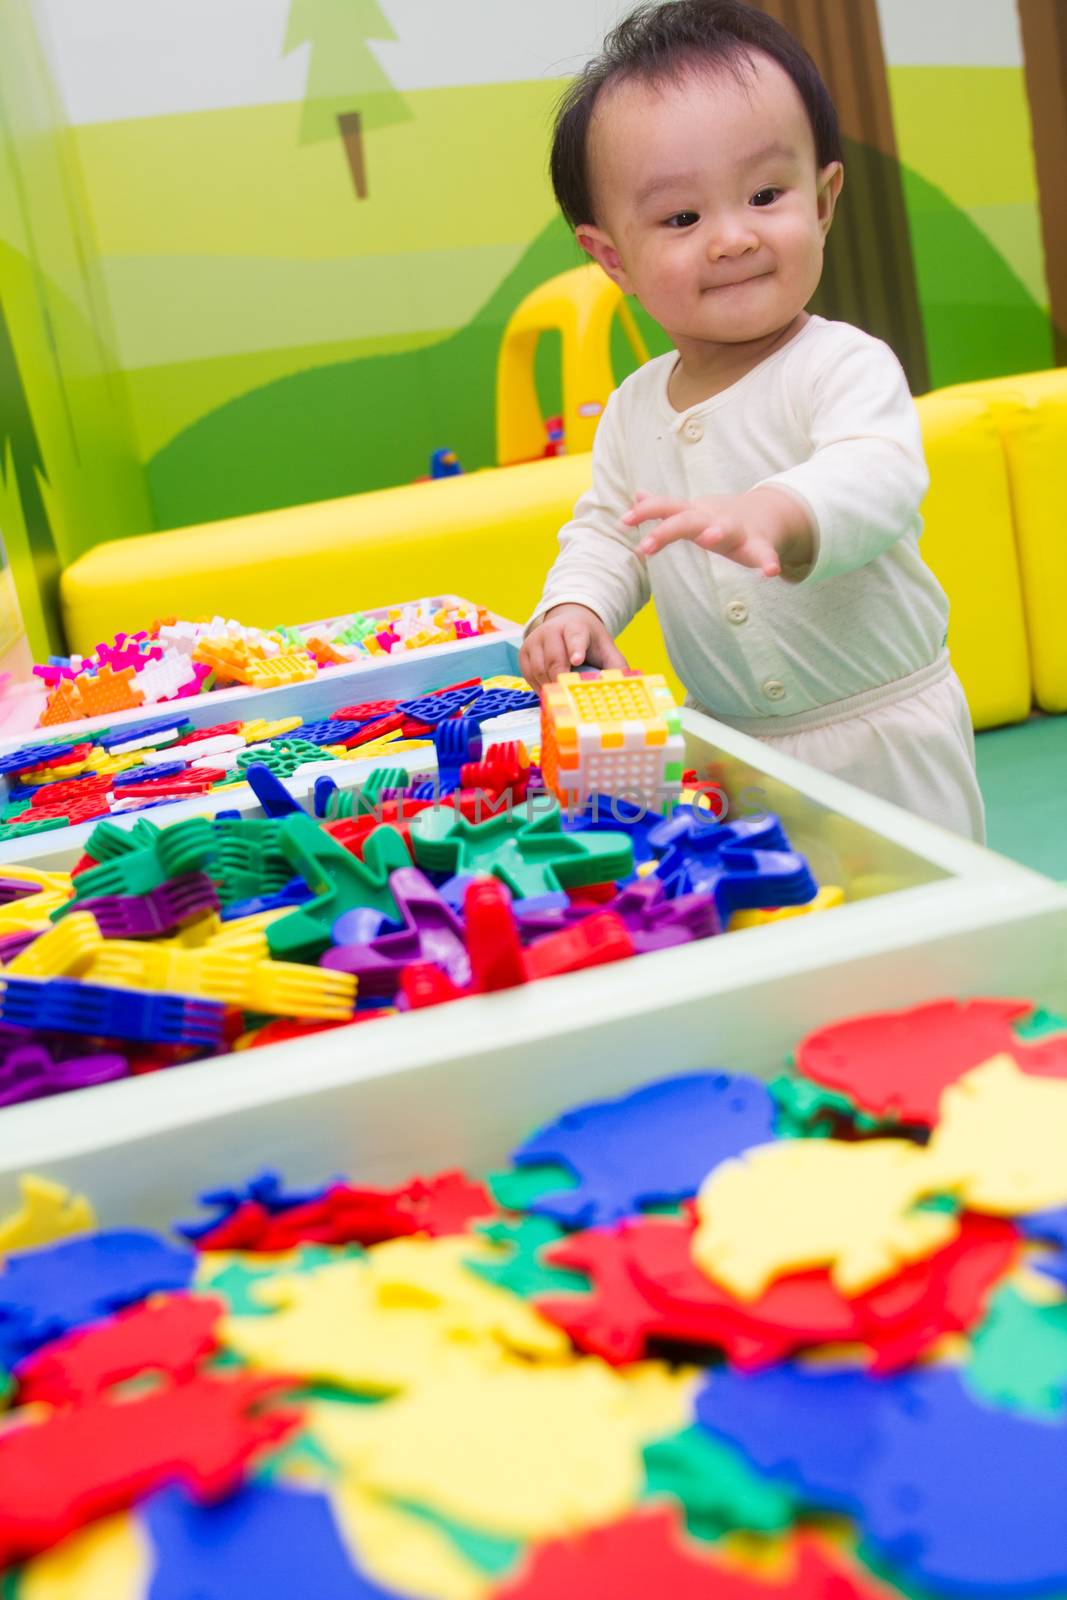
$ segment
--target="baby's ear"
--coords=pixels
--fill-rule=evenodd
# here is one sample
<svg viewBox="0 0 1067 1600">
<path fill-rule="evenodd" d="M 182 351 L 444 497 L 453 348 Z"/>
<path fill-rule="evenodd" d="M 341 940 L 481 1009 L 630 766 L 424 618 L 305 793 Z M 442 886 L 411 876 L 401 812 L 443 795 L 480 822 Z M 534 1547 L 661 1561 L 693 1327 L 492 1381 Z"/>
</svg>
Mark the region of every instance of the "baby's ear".
<svg viewBox="0 0 1067 1600">
<path fill-rule="evenodd" d="M 818 216 L 824 235 L 829 230 L 838 198 L 844 182 L 844 168 L 840 160 L 825 165 L 817 174 L 817 208 Z"/>
<path fill-rule="evenodd" d="M 610 278 L 627 294 L 632 292 L 628 278 L 620 256 L 609 235 L 593 224 L 582 224 L 576 231 L 576 237 L 579 244 L 601 267 Z"/>
</svg>

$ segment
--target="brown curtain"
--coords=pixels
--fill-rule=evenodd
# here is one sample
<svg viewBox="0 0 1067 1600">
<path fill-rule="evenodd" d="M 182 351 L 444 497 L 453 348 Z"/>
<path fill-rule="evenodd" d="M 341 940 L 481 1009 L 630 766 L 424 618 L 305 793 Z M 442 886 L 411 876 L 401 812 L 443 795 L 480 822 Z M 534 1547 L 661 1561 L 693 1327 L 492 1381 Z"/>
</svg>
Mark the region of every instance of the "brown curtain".
<svg viewBox="0 0 1067 1600">
<path fill-rule="evenodd" d="M 898 162 L 876 0 L 748 0 L 752 5 L 783 23 L 804 46 L 818 66 L 838 110 L 845 144 L 845 185 L 827 245 L 825 273 L 811 308 L 826 316 L 851 322 L 889 343 L 900 359 L 914 393 L 924 392 L 930 385 L 915 271 Z"/>
<path fill-rule="evenodd" d="M 1018 0 L 1039 192 L 1042 230 L 1056 363 L 1067 366 L 1067 8 L 1062 0 Z"/>
</svg>

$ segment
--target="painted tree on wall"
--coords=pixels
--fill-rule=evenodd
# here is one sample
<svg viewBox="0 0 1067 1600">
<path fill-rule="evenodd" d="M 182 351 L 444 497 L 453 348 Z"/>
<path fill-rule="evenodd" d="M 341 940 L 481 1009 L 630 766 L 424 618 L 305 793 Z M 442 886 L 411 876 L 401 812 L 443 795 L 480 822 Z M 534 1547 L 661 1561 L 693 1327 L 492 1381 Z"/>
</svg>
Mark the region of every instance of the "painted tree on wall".
<svg viewBox="0 0 1067 1600">
<path fill-rule="evenodd" d="M 19 501 L 32 571 L 22 576 L 24 592 L 38 592 L 51 645 L 58 649 L 61 632 L 58 619 L 59 554 L 42 492 L 42 481 L 47 483 L 40 447 L 3 306 L 0 303 L 0 489 L 14 489 Z"/>
<path fill-rule="evenodd" d="M 292 0 L 284 49 L 286 53 L 308 43 L 311 47 L 306 94 L 300 133 L 302 143 L 341 137 L 357 197 L 367 198 L 368 186 L 365 136 L 369 130 L 406 120 L 412 115 L 402 96 L 396 91 L 369 45 L 371 40 L 396 40 L 396 35 L 376 0 Z"/>
</svg>

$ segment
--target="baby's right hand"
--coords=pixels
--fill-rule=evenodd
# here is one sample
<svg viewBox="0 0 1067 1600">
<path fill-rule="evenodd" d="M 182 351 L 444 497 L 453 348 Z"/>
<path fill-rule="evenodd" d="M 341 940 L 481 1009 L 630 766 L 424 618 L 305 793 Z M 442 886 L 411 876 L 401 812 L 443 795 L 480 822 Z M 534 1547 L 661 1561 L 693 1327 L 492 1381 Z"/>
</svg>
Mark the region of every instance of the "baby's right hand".
<svg viewBox="0 0 1067 1600">
<path fill-rule="evenodd" d="M 521 672 L 534 689 L 539 689 L 564 673 L 575 670 L 584 664 L 600 668 L 627 669 L 627 663 L 600 617 L 589 608 L 575 603 L 566 603 L 552 608 L 524 641 L 520 654 Z"/>
</svg>

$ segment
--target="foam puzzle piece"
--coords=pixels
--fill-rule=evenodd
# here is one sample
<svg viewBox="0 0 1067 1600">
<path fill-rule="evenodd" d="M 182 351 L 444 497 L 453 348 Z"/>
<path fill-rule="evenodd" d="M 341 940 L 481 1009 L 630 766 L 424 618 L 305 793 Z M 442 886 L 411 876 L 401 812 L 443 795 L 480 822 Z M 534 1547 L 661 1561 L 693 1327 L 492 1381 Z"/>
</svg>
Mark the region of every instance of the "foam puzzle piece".
<svg viewBox="0 0 1067 1600">
<path fill-rule="evenodd" d="M 484 1368 L 516 1355 L 559 1360 L 567 1349 L 565 1336 L 524 1302 L 480 1280 L 463 1266 L 463 1259 L 477 1253 L 475 1240 L 460 1238 L 410 1242 L 447 1249 L 398 1259 L 397 1240 L 361 1260 L 344 1261 L 303 1276 L 280 1276 L 250 1291 L 263 1305 L 277 1308 L 271 1317 L 227 1318 L 221 1328 L 225 1346 L 256 1367 L 293 1373 L 367 1394 L 389 1394 L 406 1389 L 446 1363 L 469 1360 Z M 376 1257 L 385 1250 L 393 1252 L 380 1267 Z"/>
<path fill-rule="evenodd" d="M 403 837 L 394 829 L 383 825 L 370 836 L 360 862 L 322 830 L 313 818 L 303 815 L 285 817 L 279 821 L 279 847 L 292 868 L 302 875 L 316 897 L 268 925 L 267 936 L 272 956 L 280 960 L 314 960 L 330 945 L 332 928 L 341 915 L 358 907 L 372 907 L 395 921 L 401 919 L 389 885 L 391 872 L 412 865 Z"/>
<path fill-rule="evenodd" d="M 542 1538 L 615 1519 L 633 1508 L 644 1484 L 641 1448 L 654 1437 L 677 1431 L 689 1421 L 694 1376 L 653 1363 L 618 1374 L 592 1359 L 581 1363 L 442 1368 L 384 1407 L 317 1406 L 312 1426 L 336 1460 L 369 1489 L 399 1501 L 424 1506 L 475 1529 L 509 1538 Z"/>
<path fill-rule="evenodd" d="M 708 1072 L 663 1079 L 615 1100 L 595 1102 L 573 1109 L 535 1133 L 512 1156 L 518 1166 L 558 1162 L 577 1174 L 578 1187 L 556 1195 L 541 1195 L 528 1208 L 570 1226 L 586 1227 L 605 1224 L 645 1206 L 692 1197 L 708 1173 L 728 1158 L 773 1138 L 773 1103 L 765 1086 L 750 1079 Z"/>
<path fill-rule="evenodd" d="M 702 1187 L 696 1204 L 700 1220 L 693 1246 L 694 1259 L 705 1273 L 744 1299 L 759 1296 L 780 1275 L 828 1265 L 835 1285 L 846 1295 L 872 1288 L 906 1263 L 923 1258 L 950 1241 L 959 1231 L 956 1216 L 914 1208 L 917 1201 L 945 1186 L 923 1150 L 902 1140 L 881 1139 L 855 1143 L 826 1140 L 794 1140 L 765 1146 L 713 1171 Z"/>
<path fill-rule="evenodd" d="M 1019 1411 L 1032 1416 L 1063 1417 L 1067 1410 L 1067 1303 L 1038 1304 L 1022 1295 L 1010 1283 L 1001 1288 L 991 1303 L 988 1315 L 972 1336 L 972 1353 L 963 1375 L 968 1388 L 976 1395 L 1003 1409 Z"/>
<path fill-rule="evenodd" d="M 671 1600 L 789 1600 L 873 1600 L 885 1591 L 848 1562 L 841 1553 L 809 1536 L 790 1544 L 785 1560 L 776 1568 L 750 1568 L 726 1558 L 687 1546 L 671 1510 L 641 1510 L 612 1525 L 534 1547 L 518 1577 L 497 1591 L 496 1600 L 575 1600 L 609 1595 L 612 1600 L 648 1600 L 652 1596 L 669 1596 Z"/>
<path fill-rule="evenodd" d="M 186 1295 L 176 1295 L 125 1310 L 112 1319 L 72 1331 L 34 1353 L 16 1369 L 20 1404 L 43 1402 L 54 1406 L 84 1403 L 95 1399 L 114 1385 L 147 1372 L 165 1374 L 177 1381 L 187 1381 L 217 1348 L 216 1326 L 224 1309 L 222 1300 Z"/>
<path fill-rule="evenodd" d="M 152 1554 L 148 1539 L 134 1514 L 122 1512 L 103 1519 L 63 1540 L 61 1544 L 41 1554 L 21 1569 L 18 1588 L 19 1600 L 86 1600 L 87 1596 L 106 1596 L 108 1600 L 144 1600 L 150 1579 Z"/>
<path fill-rule="evenodd" d="M 453 1538 L 449 1527 L 413 1508 L 401 1507 L 370 1493 L 348 1479 L 337 1479 L 331 1486 L 331 1506 L 346 1543 L 358 1552 L 361 1566 L 373 1580 L 399 1591 L 404 1597 L 427 1597 L 431 1600 L 486 1600 L 496 1586 L 491 1572 L 478 1567 L 466 1552 L 475 1540 Z M 506 1556 L 513 1554 L 511 1545 L 502 1546 Z"/>
<path fill-rule="evenodd" d="M 96 1215 L 87 1197 L 73 1193 L 61 1185 L 33 1174 L 24 1174 L 19 1180 L 21 1203 L 20 1208 L 0 1219 L 0 1258 L 10 1252 L 35 1248 L 69 1236 L 87 1232 L 96 1227 Z"/>
<path fill-rule="evenodd" d="M 791 1526 L 798 1515 L 795 1495 L 755 1472 L 737 1449 L 713 1438 L 705 1429 L 695 1426 L 646 1446 L 643 1451 L 648 1491 L 651 1495 L 669 1494 L 680 1503 L 688 1533 L 697 1538 L 716 1541 L 733 1529 L 777 1533 Z"/>
<path fill-rule="evenodd" d="M 632 869 L 632 847 L 623 834 L 569 835 L 562 832 L 559 802 L 542 801 L 531 816 L 526 810 L 498 815 L 474 824 L 451 807 L 433 807 L 419 812 L 411 822 L 411 840 L 417 864 L 427 870 L 464 875 L 490 874 L 501 879 L 517 899 L 557 892 L 566 887 L 625 878 Z"/>
<path fill-rule="evenodd" d="M 325 1495 L 305 1488 L 256 1483 L 218 1505 L 198 1505 L 179 1490 L 165 1490 L 151 1498 L 140 1511 L 156 1552 L 157 1565 L 147 1600 L 239 1600 L 291 1600 L 294 1595 L 313 1591 L 316 1600 L 403 1600 L 396 1591 L 378 1585 L 362 1570 L 356 1553 L 343 1542 L 332 1507 Z"/>
<path fill-rule="evenodd" d="M 981 1314 L 990 1291 L 1013 1263 L 1019 1247 L 1014 1228 L 996 1219 L 964 1217 L 957 1238 L 945 1248 L 861 1296 L 847 1299 L 835 1288 L 826 1272 L 804 1272 L 776 1280 L 757 1300 L 741 1301 L 703 1275 L 691 1258 L 692 1221 L 649 1218 L 564 1239 L 546 1253 L 551 1264 L 585 1272 L 594 1282 L 592 1294 L 541 1295 L 536 1302 L 542 1313 L 565 1329 L 579 1347 L 614 1362 L 636 1359 L 653 1340 L 722 1348 L 734 1365 L 749 1370 L 780 1360 L 806 1345 L 852 1342 L 866 1349 L 873 1372 L 887 1372 L 911 1362 L 943 1334 L 970 1327 Z"/>
<path fill-rule="evenodd" d="M 1033 1213 L 1019 1219 L 1019 1227 L 1026 1236 L 1051 1247 L 1051 1254 L 1034 1261 L 1033 1265 L 1043 1274 L 1067 1287 L 1067 1206 L 1051 1210 Z"/>
<path fill-rule="evenodd" d="M 919 1371 L 895 1382 L 881 1422 L 878 1456 L 864 1490 L 864 1520 L 868 1537 L 908 1579 L 938 1589 L 981 1591 L 986 1594 L 1050 1590 L 1067 1582 L 1067 1525 L 1061 1511 L 1067 1496 L 1067 1444 L 1062 1426 L 1015 1412 L 993 1409 L 973 1399 L 957 1370 Z"/>
<path fill-rule="evenodd" d="M 274 1278 L 281 1268 L 288 1276 L 316 1271 L 322 1267 L 359 1256 L 359 1248 L 352 1246 L 337 1248 L 307 1245 L 281 1259 L 275 1258 L 268 1264 L 253 1266 L 244 1254 L 223 1252 L 209 1254 L 199 1257 L 197 1289 L 222 1299 L 229 1314 L 239 1318 L 271 1315 L 271 1309 L 255 1298 L 255 1287 Z"/>
<path fill-rule="evenodd" d="M 966 1072 L 995 1056 L 1009 1053 L 1023 1070 L 1048 1076 L 1067 1076 L 1067 1034 L 1024 1043 L 1014 1029 L 1033 1009 L 1027 1000 L 979 998 L 960 1001 L 947 998 L 898 1011 L 875 1013 L 839 1021 L 806 1036 L 796 1051 L 796 1066 L 805 1077 L 846 1095 L 864 1110 L 876 1116 L 905 1123 L 933 1126 L 938 1119 L 941 1093 Z"/>
<path fill-rule="evenodd" d="M 266 1411 L 264 1404 L 287 1388 L 281 1380 L 240 1376 L 226 1379 L 201 1376 L 190 1382 L 123 1402 L 101 1399 L 0 1434 L 0 1567 L 51 1546 L 91 1519 L 122 1509 L 166 1483 L 177 1482 L 204 1497 L 222 1496 L 237 1486 L 252 1455 L 287 1436 L 300 1421 L 300 1413 L 281 1407 Z"/>
<path fill-rule="evenodd" d="M 489 1194 L 498 1206 L 507 1211 L 523 1213 L 537 1199 L 552 1192 L 577 1187 L 580 1180 L 570 1169 L 559 1164 L 546 1162 L 526 1165 L 488 1174 L 486 1182 Z"/>
<path fill-rule="evenodd" d="M 970 1071 L 944 1092 L 941 1102 L 941 1117 L 928 1146 L 928 1159 L 939 1183 L 975 1209 L 1010 1215 L 1058 1208 L 1067 1204 L 1067 1165 L 1062 1157 L 1067 1144 L 1067 1082 L 1034 1076 L 1021 1070 L 1011 1056 L 999 1055 Z"/>
<path fill-rule="evenodd" d="M 203 1205 L 216 1208 L 216 1215 L 208 1219 L 174 1223 L 174 1229 L 184 1237 L 193 1240 L 199 1239 L 231 1216 L 243 1205 L 250 1202 L 260 1206 L 270 1215 L 305 1205 L 323 1196 L 333 1184 L 329 1184 L 310 1189 L 287 1190 L 283 1175 L 273 1169 L 266 1168 L 254 1174 L 238 1187 L 223 1187 L 202 1192 L 198 1198 Z"/>
<path fill-rule="evenodd" d="M 196 1266 L 193 1252 L 170 1245 L 151 1233 L 138 1230 L 103 1230 L 66 1239 L 32 1252 L 9 1256 L 0 1275 L 0 1340 L 9 1333 L 23 1355 L 85 1322 L 95 1320 L 143 1299 L 151 1293 L 187 1289 Z"/>
<path fill-rule="evenodd" d="M 563 1230 L 549 1218 L 526 1217 L 513 1221 L 480 1224 L 477 1231 L 485 1240 L 508 1253 L 499 1259 L 466 1258 L 465 1265 L 487 1281 L 525 1299 L 557 1292 L 579 1292 L 588 1287 L 588 1279 L 584 1274 L 553 1266 L 543 1260 L 542 1251 L 562 1241 Z"/>
</svg>

